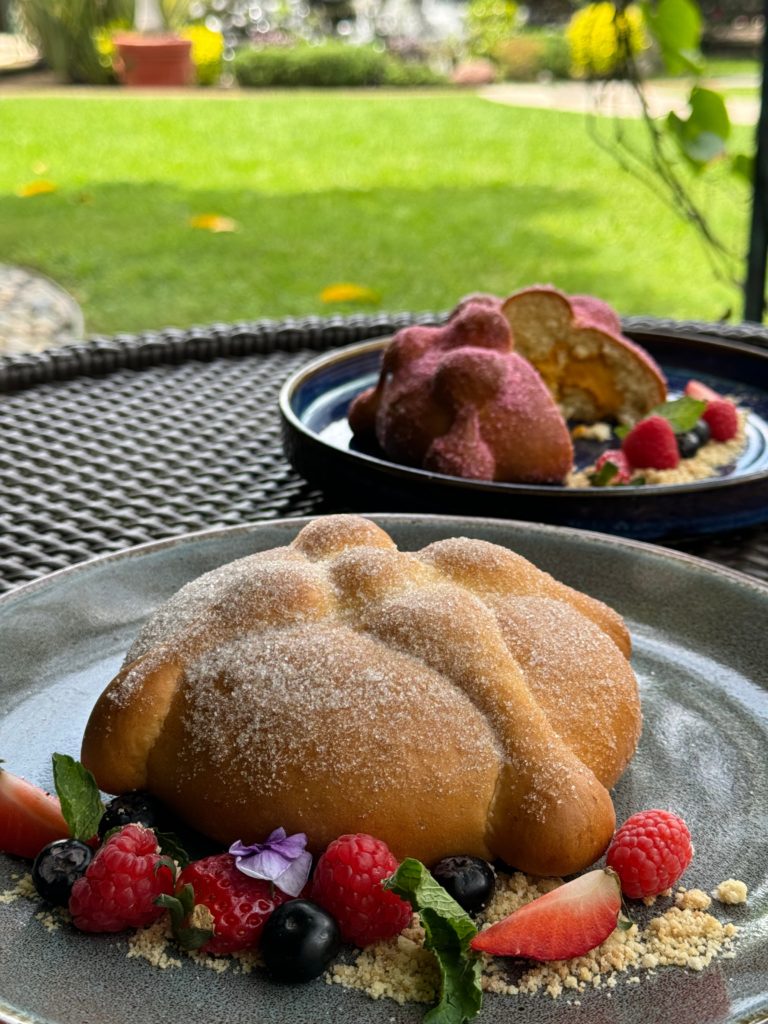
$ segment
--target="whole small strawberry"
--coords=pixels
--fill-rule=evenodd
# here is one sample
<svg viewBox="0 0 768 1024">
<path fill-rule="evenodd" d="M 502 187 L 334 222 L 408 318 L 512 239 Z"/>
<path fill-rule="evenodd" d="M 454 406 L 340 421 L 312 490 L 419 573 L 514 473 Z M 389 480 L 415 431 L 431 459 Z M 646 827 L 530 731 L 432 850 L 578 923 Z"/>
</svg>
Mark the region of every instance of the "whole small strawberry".
<svg viewBox="0 0 768 1024">
<path fill-rule="evenodd" d="M 651 468 L 661 470 L 677 468 L 681 459 L 674 431 L 669 421 L 661 416 L 653 415 L 637 423 L 622 441 L 622 450 L 631 466 L 636 469 Z"/>
<path fill-rule="evenodd" d="M 731 402 L 725 399 L 718 399 L 709 402 L 701 418 L 707 423 L 713 440 L 721 442 L 729 441 L 737 435 L 739 424 L 736 406 Z"/>
<path fill-rule="evenodd" d="M 339 925 L 343 941 L 363 947 L 398 934 L 411 922 L 411 906 L 394 893 L 384 889 L 381 883 L 398 869 L 398 862 L 384 842 L 366 834 L 343 835 L 331 843 L 317 862 L 312 885 L 311 898 L 331 914 Z"/>
<path fill-rule="evenodd" d="M 227 853 L 207 857 L 189 864 L 179 874 L 177 896 L 181 897 L 190 885 L 196 907 L 205 907 L 211 917 L 206 916 L 206 926 L 210 925 L 213 934 L 202 943 L 194 941 L 194 946 L 212 954 L 225 954 L 253 947 L 257 944 L 267 920 L 276 908 L 292 898 L 270 882 L 248 876 L 237 868 L 234 856 Z M 187 913 L 193 908 L 185 905 L 184 909 Z M 180 935 L 180 941 L 185 944 L 184 938 Z"/>
<path fill-rule="evenodd" d="M 606 854 L 606 864 L 618 874 L 624 896 L 637 899 L 657 895 L 676 883 L 691 862 L 693 851 L 689 830 L 682 818 L 665 810 L 649 810 L 632 815 L 615 834 Z"/>
<path fill-rule="evenodd" d="M 605 466 L 614 467 L 607 482 L 610 485 L 630 483 L 632 473 L 632 468 L 624 451 L 620 449 L 609 449 L 601 454 L 595 462 L 595 473 L 599 478 L 601 471 L 605 472 Z"/>
<path fill-rule="evenodd" d="M 69 909 L 76 927 L 87 932 L 114 932 L 129 928 L 140 928 L 151 924 L 162 915 L 164 909 L 155 902 L 163 894 L 171 894 L 174 889 L 175 864 L 169 858 L 162 856 L 154 832 L 137 824 L 129 824 L 113 835 L 97 850 L 84 875 L 74 883 L 69 901 Z"/>
</svg>

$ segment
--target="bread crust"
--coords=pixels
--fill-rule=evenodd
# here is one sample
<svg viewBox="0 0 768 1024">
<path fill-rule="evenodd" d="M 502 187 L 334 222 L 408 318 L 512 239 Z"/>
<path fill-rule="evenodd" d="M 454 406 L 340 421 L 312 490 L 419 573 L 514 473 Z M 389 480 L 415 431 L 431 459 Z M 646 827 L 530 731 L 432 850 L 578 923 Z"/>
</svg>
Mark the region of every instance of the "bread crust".
<svg viewBox="0 0 768 1024">
<path fill-rule="evenodd" d="M 502 311 L 509 323 L 515 350 L 537 368 L 566 418 L 586 421 L 611 420 L 633 424 L 666 399 L 666 381 L 661 370 L 648 353 L 622 334 L 618 317 L 608 305 L 590 296 L 569 296 L 551 285 L 537 285 L 517 291 L 503 302 Z"/>
<path fill-rule="evenodd" d="M 610 840 L 615 822 L 609 790 L 627 765 L 638 740 L 641 719 L 636 681 L 629 664 L 630 639 L 622 619 L 605 605 L 565 586 L 504 547 L 465 538 L 442 540 L 415 553 L 399 552 L 385 531 L 359 516 L 329 516 L 308 523 L 290 546 L 249 556 L 198 579 L 161 607 L 138 636 L 121 671 L 98 699 L 85 731 L 81 757 L 106 792 L 148 788 L 196 827 L 222 843 L 260 840 L 276 826 L 306 832 L 315 853 L 344 832 L 366 831 L 385 839 L 398 857 L 415 856 L 429 864 L 453 852 L 496 858 L 534 874 L 574 873 L 595 861 Z"/>
</svg>

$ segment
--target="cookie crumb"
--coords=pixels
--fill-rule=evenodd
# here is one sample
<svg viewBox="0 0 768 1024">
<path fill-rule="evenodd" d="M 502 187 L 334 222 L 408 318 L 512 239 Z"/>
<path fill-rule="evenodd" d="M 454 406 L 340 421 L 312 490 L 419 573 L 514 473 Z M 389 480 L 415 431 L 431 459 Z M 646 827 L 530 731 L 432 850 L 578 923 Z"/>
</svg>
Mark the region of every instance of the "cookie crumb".
<svg viewBox="0 0 768 1024">
<path fill-rule="evenodd" d="M 642 931 L 635 923 L 625 931 L 617 929 L 600 946 L 575 959 L 535 964 L 519 973 L 520 969 L 502 958 L 482 957 L 481 985 L 484 991 L 506 996 L 542 994 L 575 1006 L 573 997 L 589 989 L 601 989 L 608 998 L 621 981 L 637 986 L 659 967 L 676 966 L 700 972 L 717 956 L 730 957 L 738 930 L 734 924 L 723 924 L 705 911 L 712 901 L 702 890 L 680 888 L 675 897 L 676 904 L 650 920 Z M 406 1001 L 431 1002 L 436 996 L 440 982 L 434 957 L 422 948 L 423 934 L 415 914 L 412 928 L 398 938 L 360 952 L 352 964 L 336 964 L 325 978 L 328 982 L 363 991 L 374 998 L 391 998 L 400 1003 Z M 481 927 L 488 927 L 537 897 L 563 884 L 560 879 L 533 879 L 519 872 L 508 875 L 499 871 L 495 895 L 484 913 Z M 660 895 L 671 898 L 671 888 Z"/>
<path fill-rule="evenodd" d="M 742 904 L 747 902 L 748 891 L 746 884 L 742 881 L 734 879 L 727 879 L 719 884 L 712 894 L 719 902 L 730 905 Z"/>
<path fill-rule="evenodd" d="M 172 945 L 172 936 L 169 922 L 166 918 L 162 918 L 148 927 L 136 931 L 128 940 L 128 951 L 127 956 L 131 958 L 135 957 L 144 959 L 154 967 L 165 969 L 181 967 L 181 960 L 170 955 L 168 950 Z"/>
<path fill-rule="evenodd" d="M 38 895 L 32 881 L 31 874 L 28 873 L 20 876 L 15 875 L 11 878 L 17 882 L 14 887 L 5 891 L 0 894 L 0 904 L 9 904 L 15 902 L 18 898 L 37 899 Z"/>
<path fill-rule="evenodd" d="M 675 899 L 675 905 L 681 909 L 699 910 L 703 911 L 709 909 L 713 900 L 703 890 L 694 888 L 690 890 L 683 889 L 676 894 Z"/>
</svg>

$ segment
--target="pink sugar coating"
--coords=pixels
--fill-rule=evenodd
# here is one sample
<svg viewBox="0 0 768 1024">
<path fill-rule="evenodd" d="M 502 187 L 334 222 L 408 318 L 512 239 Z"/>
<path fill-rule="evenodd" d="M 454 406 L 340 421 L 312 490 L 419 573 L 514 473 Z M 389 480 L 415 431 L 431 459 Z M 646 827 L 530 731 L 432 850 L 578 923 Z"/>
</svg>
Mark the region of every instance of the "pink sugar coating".
<svg viewBox="0 0 768 1024">
<path fill-rule="evenodd" d="M 357 397 L 350 410 L 350 423 L 355 434 L 374 434 L 384 451 L 394 460 L 461 477 L 523 482 L 561 482 L 572 466 L 573 450 L 567 427 L 547 388 L 532 366 L 512 351 L 509 325 L 498 309 L 488 302 L 469 302 L 442 328 L 409 328 L 395 336 L 385 354 L 378 386 Z"/>
</svg>

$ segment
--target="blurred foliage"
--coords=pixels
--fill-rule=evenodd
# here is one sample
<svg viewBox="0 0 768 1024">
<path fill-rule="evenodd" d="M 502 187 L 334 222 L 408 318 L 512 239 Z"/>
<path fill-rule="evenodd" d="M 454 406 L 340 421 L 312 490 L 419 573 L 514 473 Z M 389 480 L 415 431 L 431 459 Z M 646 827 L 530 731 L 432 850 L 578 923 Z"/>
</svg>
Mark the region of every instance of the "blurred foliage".
<svg viewBox="0 0 768 1024">
<path fill-rule="evenodd" d="M 508 40 L 513 33 L 517 22 L 518 6 L 513 0 L 470 0 L 467 12 L 467 47 L 471 56 L 492 58 L 494 50 L 501 44 Z"/>
<path fill-rule="evenodd" d="M 493 52 L 493 58 L 499 67 L 503 78 L 509 81 L 532 81 L 547 77 L 558 79 L 567 79 L 570 75 L 570 49 L 564 33 L 560 31 L 526 30 L 525 32 L 517 33 L 498 45 Z"/>
<path fill-rule="evenodd" d="M 423 64 L 398 59 L 374 46 L 355 45 L 334 40 L 328 40 L 320 44 L 300 43 L 295 45 L 256 47 L 239 51 L 233 64 L 238 84 L 250 87 L 343 87 L 388 85 L 407 86 L 441 84 L 446 79 Z"/>
<path fill-rule="evenodd" d="M 26 30 L 48 64 L 58 75 L 71 82 L 101 84 L 114 80 L 110 65 L 105 66 L 98 50 L 95 40 L 100 30 L 113 23 L 130 23 L 133 16 L 133 0 L 25 0 L 20 6 L 20 13 Z"/>
</svg>

